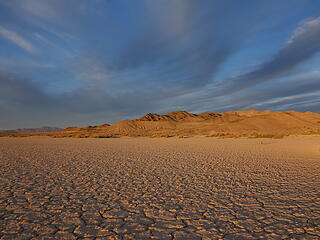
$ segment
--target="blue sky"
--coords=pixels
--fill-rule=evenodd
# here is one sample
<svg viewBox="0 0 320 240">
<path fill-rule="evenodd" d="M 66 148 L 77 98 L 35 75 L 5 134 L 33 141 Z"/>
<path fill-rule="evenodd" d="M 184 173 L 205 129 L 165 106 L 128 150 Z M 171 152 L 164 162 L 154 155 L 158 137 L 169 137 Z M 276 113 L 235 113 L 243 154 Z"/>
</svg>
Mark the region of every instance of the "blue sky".
<svg viewBox="0 0 320 240">
<path fill-rule="evenodd" d="M 64 127 L 72 125 L 84 126 L 135 118 L 149 112 L 165 113 L 182 109 L 193 112 L 240 110 L 252 109 L 265 110 L 291 110 L 320 112 L 320 1 L 314 0 L 172 0 L 0 0 L 0 129 L 23 127 L 36 127 L 46 125 Z"/>
</svg>

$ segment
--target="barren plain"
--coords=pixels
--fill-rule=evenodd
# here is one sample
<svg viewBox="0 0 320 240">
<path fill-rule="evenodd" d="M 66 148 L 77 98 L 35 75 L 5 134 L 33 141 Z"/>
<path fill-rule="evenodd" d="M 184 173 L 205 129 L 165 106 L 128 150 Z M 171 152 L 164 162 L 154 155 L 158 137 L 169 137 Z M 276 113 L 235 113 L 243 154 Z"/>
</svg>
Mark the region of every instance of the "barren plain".
<svg viewBox="0 0 320 240">
<path fill-rule="evenodd" d="M 186 138 L 132 138 L 126 137 L 102 139 L 86 138 L 82 139 L 37 137 L 15 138 L 2 137 L 0 141 L 0 239 L 7 239 L 320 239 L 320 138 L 315 137 L 275 139 L 220 139 L 200 137 Z"/>
</svg>

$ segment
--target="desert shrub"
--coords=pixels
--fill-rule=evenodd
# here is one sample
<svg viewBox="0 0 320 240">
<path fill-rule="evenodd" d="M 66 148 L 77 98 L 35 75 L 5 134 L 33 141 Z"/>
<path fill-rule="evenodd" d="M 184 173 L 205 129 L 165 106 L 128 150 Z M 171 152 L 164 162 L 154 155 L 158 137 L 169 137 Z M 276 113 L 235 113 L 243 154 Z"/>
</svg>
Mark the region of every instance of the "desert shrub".
<svg viewBox="0 0 320 240">
<path fill-rule="evenodd" d="M 97 133 L 92 133 L 94 134 L 90 134 L 89 137 L 92 138 L 110 138 L 113 136 L 105 135 L 107 134 Z"/>
<path fill-rule="evenodd" d="M 285 133 L 266 133 L 256 132 L 252 132 L 254 133 L 250 133 L 248 137 L 251 138 L 269 138 L 280 139 L 288 135 L 284 134 Z"/>
<path fill-rule="evenodd" d="M 87 138 L 90 136 L 83 134 L 75 134 L 71 136 L 74 138 Z"/>
</svg>

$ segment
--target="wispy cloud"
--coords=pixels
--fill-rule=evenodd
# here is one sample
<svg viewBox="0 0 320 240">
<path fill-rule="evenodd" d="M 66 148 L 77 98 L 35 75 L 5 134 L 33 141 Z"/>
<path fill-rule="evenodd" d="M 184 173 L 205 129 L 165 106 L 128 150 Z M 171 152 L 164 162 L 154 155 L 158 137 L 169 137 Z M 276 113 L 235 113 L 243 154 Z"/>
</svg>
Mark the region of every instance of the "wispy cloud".
<svg viewBox="0 0 320 240">
<path fill-rule="evenodd" d="M 91 4 L 84 0 L 28 0 L 24 1 L 18 0 L 2 1 L 0 0 L 0 4 L 10 9 L 15 15 L 18 18 L 35 25 L 44 26 L 52 24 L 56 24 L 65 27 L 76 26 L 81 21 L 83 16 L 85 16 L 85 9 Z M 50 27 L 48 30 L 51 31 Z M 56 33 L 60 34 L 59 32 Z"/>
<path fill-rule="evenodd" d="M 17 33 L 4 27 L 0 26 L 0 35 L 4 38 L 5 38 L 23 49 L 28 52 L 32 54 L 34 54 L 38 51 L 36 47 L 31 43 L 27 40 Z"/>
<path fill-rule="evenodd" d="M 232 110 L 249 109 L 255 108 L 260 109 L 275 109 L 276 106 L 280 107 L 284 106 L 282 100 L 290 98 L 292 104 L 294 100 L 297 105 L 303 98 L 303 96 L 312 95 L 315 100 L 319 101 L 319 94 L 313 94 L 319 92 L 320 72 L 318 71 L 312 71 L 300 74 L 296 74 L 288 77 L 276 79 L 267 83 L 256 85 L 255 87 L 243 89 L 228 95 L 216 96 L 215 95 L 210 97 L 206 94 L 204 97 L 192 96 L 188 99 L 182 99 L 186 102 L 190 102 L 190 106 L 196 109 L 202 108 L 204 106 L 220 111 Z M 276 103 L 269 106 L 270 102 Z"/>
<path fill-rule="evenodd" d="M 2 3 L 11 8 L 11 9 L 29 20 L 31 20 L 27 18 L 34 17 L 44 20 L 49 21 L 60 21 L 65 12 L 72 9 L 71 5 L 76 3 L 75 2 L 67 3 L 72 1 L 54 0 L 29 0 L 25 1 L 15 0 L 11 0 L 9 1 L 2 1 Z M 72 8 L 75 9 L 76 7 Z"/>
<path fill-rule="evenodd" d="M 297 95 L 286 97 L 277 98 L 273 100 L 269 100 L 264 102 L 255 104 L 250 107 L 254 108 L 258 108 L 268 109 L 273 108 L 271 109 L 277 108 L 284 109 L 289 105 L 300 105 L 308 103 L 315 102 L 314 101 L 319 103 L 320 96 L 320 92 L 315 92 L 317 93 L 312 93 L 300 95 Z"/>
<path fill-rule="evenodd" d="M 182 95 L 192 92 L 205 87 L 213 81 L 215 76 L 227 59 L 239 50 L 246 38 L 248 38 L 253 34 L 257 20 L 260 16 L 249 10 L 239 13 L 237 6 L 229 3 L 224 4 L 214 1 L 205 1 L 201 3 L 193 0 L 184 0 L 170 1 L 165 0 L 154 2 L 144 1 L 147 6 L 146 16 L 148 20 L 140 25 L 141 30 L 127 41 L 114 58 L 106 61 L 110 70 L 121 72 L 140 69 L 144 69 L 144 74 L 141 80 L 137 80 L 135 84 L 142 85 L 145 89 L 149 87 L 149 91 L 159 91 L 159 89 L 166 89 L 166 93 L 163 97 Z M 222 6 L 226 9 L 223 13 L 217 9 Z M 250 16 L 252 21 L 246 21 L 244 16 Z M 238 15 L 235 21 L 230 20 L 236 13 Z M 238 37 L 233 39 L 231 32 Z"/>
<path fill-rule="evenodd" d="M 49 40 L 39 33 L 36 32 L 33 34 L 36 39 L 40 41 L 46 45 L 50 47 L 52 47 L 56 49 L 66 56 L 67 57 L 71 57 L 72 55 L 71 53 L 64 48 L 53 42 Z"/>
<path fill-rule="evenodd" d="M 17 58 L 13 59 L 5 58 L 0 58 L 0 70 L 13 69 L 19 68 L 19 69 L 23 68 L 21 69 L 52 69 L 56 67 L 55 65 L 47 63 L 41 62 L 36 61 L 25 58 Z"/>
<path fill-rule="evenodd" d="M 102 89 L 109 83 L 110 77 L 109 79 L 109 74 L 106 66 L 103 62 L 98 59 L 87 57 L 77 57 L 73 59 L 72 70 L 77 80 L 78 80 L 86 86 L 89 87 L 93 88 L 97 87 L 101 89 Z"/>
<path fill-rule="evenodd" d="M 301 24 L 294 32 L 285 45 L 275 54 L 271 60 L 258 66 L 255 70 L 251 71 L 230 79 L 227 79 L 224 94 L 235 92 L 254 85 L 284 76 L 293 72 L 299 66 L 313 57 L 316 53 L 320 51 L 320 17 L 306 20 L 301 23 Z"/>
</svg>

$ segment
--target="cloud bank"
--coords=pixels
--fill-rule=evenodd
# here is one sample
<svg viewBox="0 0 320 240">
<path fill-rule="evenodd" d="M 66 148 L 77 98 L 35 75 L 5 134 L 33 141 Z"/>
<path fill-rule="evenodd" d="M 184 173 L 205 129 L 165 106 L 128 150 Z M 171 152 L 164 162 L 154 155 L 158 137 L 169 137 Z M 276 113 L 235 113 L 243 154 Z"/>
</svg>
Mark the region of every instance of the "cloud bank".
<svg viewBox="0 0 320 240">
<path fill-rule="evenodd" d="M 0 128 L 33 127 L 50 124 L 55 126 L 82 125 L 96 124 L 106 122 L 110 123 L 125 118 L 134 118 L 147 112 L 165 112 L 177 110 L 187 110 L 196 112 L 238 110 L 242 109 L 320 111 L 319 100 L 319 84 L 320 16 L 315 10 L 315 5 L 320 5 L 317 1 L 285 1 L 257 2 L 175 0 L 149 1 L 139 0 L 134 4 L 130 1 L 68 1 L 34 0 L 24 1 L 0 1 L 0 42 L 4 47 L 0 54 L 0 111 L 4 114 L 0 121 Z M 286 11 L 289 3 L 292 11 Z"/>
</svg>

